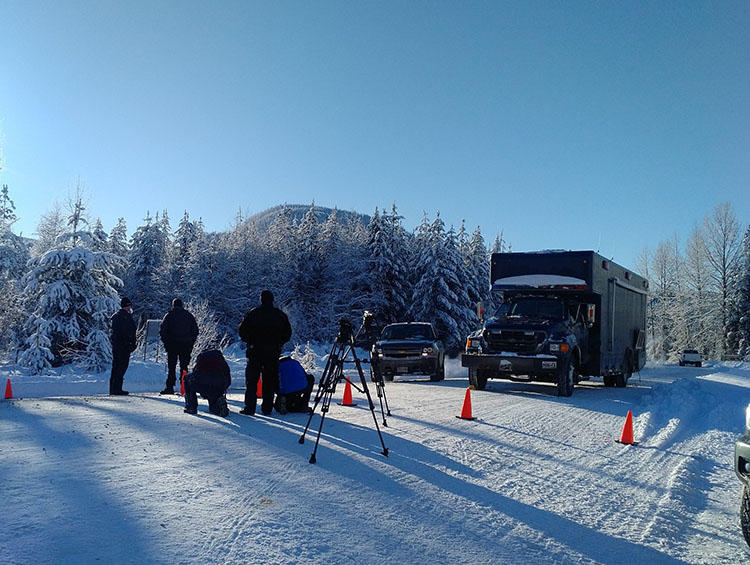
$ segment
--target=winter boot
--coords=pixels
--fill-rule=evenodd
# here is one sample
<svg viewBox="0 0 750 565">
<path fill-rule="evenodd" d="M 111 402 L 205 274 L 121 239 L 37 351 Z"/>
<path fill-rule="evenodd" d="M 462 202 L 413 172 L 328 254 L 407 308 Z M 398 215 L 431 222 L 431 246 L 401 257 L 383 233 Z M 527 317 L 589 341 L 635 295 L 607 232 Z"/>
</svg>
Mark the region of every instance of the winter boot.
<svg viewBox="0 0 750 565">
<path fill-rule="evenodd" d="M 175 394 L 174 389 L 173 387 L 168 386 L 158 394 L 163 395 L 173 395 Z"/>
<path fill-rule="evenodd" d="M 274 407 L 279 414 L 284 415 L 288 413 L 286 402 L 286 397 L 283 395 L 278 395 L 275 403 Z"/>
</svg>

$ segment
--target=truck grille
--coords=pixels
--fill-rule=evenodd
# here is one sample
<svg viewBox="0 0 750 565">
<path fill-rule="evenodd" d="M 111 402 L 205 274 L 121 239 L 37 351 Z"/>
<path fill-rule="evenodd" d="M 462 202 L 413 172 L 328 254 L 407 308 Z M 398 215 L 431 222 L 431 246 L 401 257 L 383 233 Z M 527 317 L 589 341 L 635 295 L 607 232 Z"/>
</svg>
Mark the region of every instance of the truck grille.
<svg viewBox="0 0 750 565">
<path fill-rule="evenodd" d="M 417 350 L 403 350 L 405 349 L 393 350 L 383 349 L 384 356 L 392 358 L 403 358 L 416 357 L 420 356 L 422 352 L 421 347 Z"/>
<path fill-rule="evenodd" d="M 534 354 L 537 350 L 537 345 L 543 342 L 546 338 L 546 333 L 541 331 L 533 332 L 518 330 L 505 330 L 499 331 L 495 330 L 487 333 L 486 340 L 491 352 L 497 352 L 504 351 L 522 354 Z"/>
</svg>

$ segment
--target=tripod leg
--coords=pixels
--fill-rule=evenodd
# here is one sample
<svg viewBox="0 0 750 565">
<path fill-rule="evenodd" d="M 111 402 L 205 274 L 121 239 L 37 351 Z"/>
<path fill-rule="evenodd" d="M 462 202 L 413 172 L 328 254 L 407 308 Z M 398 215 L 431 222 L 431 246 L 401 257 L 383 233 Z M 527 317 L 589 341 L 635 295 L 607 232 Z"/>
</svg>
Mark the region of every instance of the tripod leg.
<svg viewBox="0 0 750 565">
<path fill-rule="evenodd" d="M 323 403 L 321 409 L 321 418 L 319 427 L 315 442 L 314 448 L 309 460 L 309 463 L 313 464 L 316 463 L 316 455 L 322 431 L 322 429 L 326 415 L 329 410 L 332 395 L 335 389 L 335 384 L 341 377 L 342 371 L 340 365 L 333 371 L 334 378 L 330 386 L 326 388 L 323 398 Z"/>
<path fill-rule="evenodd" d="M 350 348 L 357 368 L 362 386 L 368 400 L 369 406 L 378 435 L 380 439 L 383 450 L 382 453 L 384 456 L 388 456 L 388 450 L 384 443 L 384 441 L 375 415 L 374 406 L 364 374 L 361 364 L 357 356 L 352 343 Z"/>
<path fill-rule="evenodd" d="M 331 386 L 330 378 L 339 359 L 339 353 L 340 347 L 337 349 L 337 343 L 333 344 L 327 363 L 321 376 L 315 398 L 313 407 L 309 414 L 308 420 L 304 429 L 298 441 L 300 444 L 304 444 L 305 436 L 308 430 L 316 408 L 320 402 L 324 397 L 327 390 Z"/>
</svg>

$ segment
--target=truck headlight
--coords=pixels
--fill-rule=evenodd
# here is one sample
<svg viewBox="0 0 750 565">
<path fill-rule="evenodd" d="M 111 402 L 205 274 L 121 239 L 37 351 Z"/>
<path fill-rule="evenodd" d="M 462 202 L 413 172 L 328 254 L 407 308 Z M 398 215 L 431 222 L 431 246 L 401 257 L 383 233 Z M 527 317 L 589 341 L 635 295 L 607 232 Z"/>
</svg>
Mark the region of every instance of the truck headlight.
<svg viewBox="0 0 750 565">
<path fill-rule="evenodd" d="M 434 348 L 432 347 L 424 347 L 422 352 L 422 356 L 426 356 L 431 355 L 434 353 Z"/>
<path fill-rule="evenodd" d="M 383 352 L 381 348 L 376 348 L 375 351 L 375 355 L 379 357 L 383 357 Z"/>
<path fill-rule="evenodd" d="M 569 345 L 566 343 L 550 343 L 550 352 L 565 352 L 569 351 Z"/>
</svg>

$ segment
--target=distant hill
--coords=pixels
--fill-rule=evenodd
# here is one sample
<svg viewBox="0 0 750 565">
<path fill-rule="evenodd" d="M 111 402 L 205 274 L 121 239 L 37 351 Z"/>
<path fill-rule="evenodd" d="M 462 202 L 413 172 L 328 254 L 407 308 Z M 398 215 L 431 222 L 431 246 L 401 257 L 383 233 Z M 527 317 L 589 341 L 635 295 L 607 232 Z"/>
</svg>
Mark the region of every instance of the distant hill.
<svg viewBox="0 0 750 565">
<path fill-rule="evenodd" d="M 248 217 L 246 221 L 256 224 L 260 232 L 264 232 L 272 224 L 274 220 L 284 207 L 284 205 L 278 205 Z M 368 225 L 370 221 L 370 216 L 351 211 L 337 209 L 337 217 L 340 223 L 346 223 L 351 220 L 359 221 L 365 225 Z M 290 209 L 292 218 L 299 222 L 309 210 L 310 205 L 287 204 L 286 207 Z M 333 209 L 331 208 L 315 206 L 314 210 L 316 218 L 319 223 L 325 222 Z"/>
</svg>

